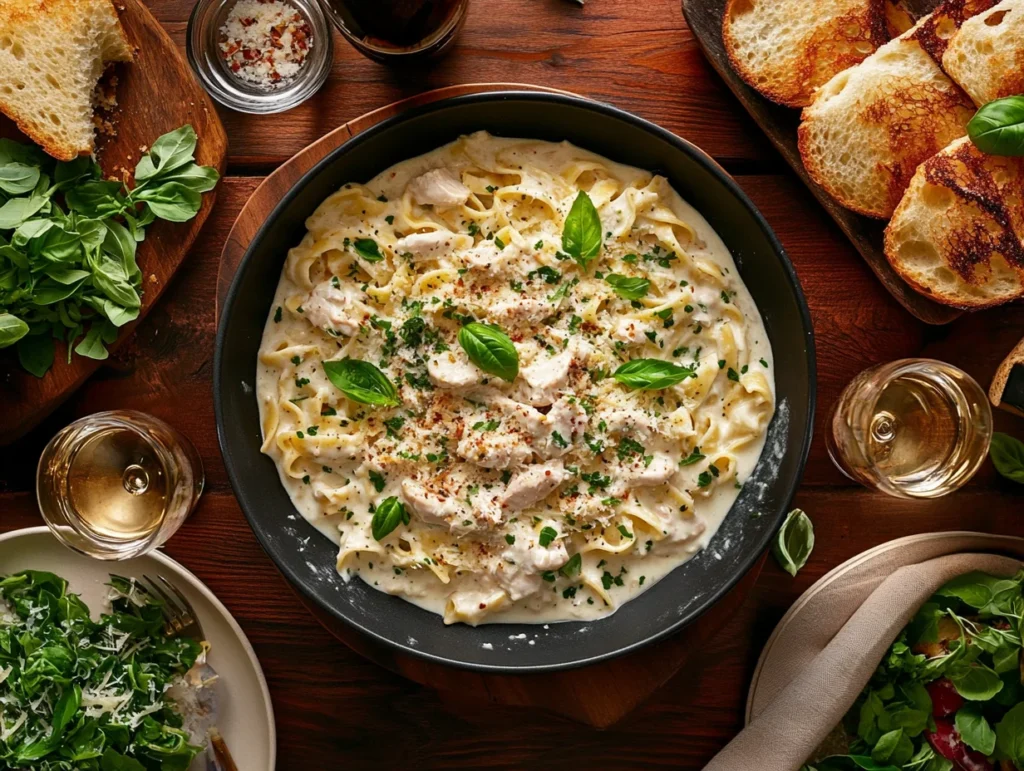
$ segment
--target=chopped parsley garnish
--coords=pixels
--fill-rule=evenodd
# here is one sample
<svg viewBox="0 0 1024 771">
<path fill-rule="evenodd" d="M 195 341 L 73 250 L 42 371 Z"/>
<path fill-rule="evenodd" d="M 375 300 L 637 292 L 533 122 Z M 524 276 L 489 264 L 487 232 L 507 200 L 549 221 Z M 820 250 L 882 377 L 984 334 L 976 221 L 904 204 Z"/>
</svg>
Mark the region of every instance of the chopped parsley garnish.
<svg viewBox="0 0 1024 771">
<path fill-rule="evenodd" d="M 282 319 L 283 315 L 283 311 L 281 306 L 278 306 L 275 311 L 274 316 L 274 323 L 280 323 Z"/>
<path fill-rule="evenodd" d="M 397 440 L 400 438 L 399 432 L 405 424 L 405 418 L 400 416 L 395 416 L 383 421 L 387 431 L 387 436 Z"/>
<path fill-rule="evenodd" d="M 564 448 L 568 447 L 568 443 L 561 435 L 558 431 L 552 431 L 552 439 L 556 446 L 560 448 Z"/>
<path fill-rule="evenodd" d="M 475 431 L 487 432 L 496 430 L 500 425 L 501 420 L 493 420 L 481 421 L 474 424 L 471 428 Z"/>
<path fill-rule="evenodd" d="M 734 369 L 730 367 L 728 370 L 727 375 L 728 379 L 735 382 L 739 382 L 740 377 L 738 373 Z"/>
<path fill-rule="evenodd" d="M 625 525 L 619 524 L 617 527 L 618 532 L 625 538 L 632 539 L 634 538 L 633 534 L 627 529 Z"/>
<path fill-rule="evenodd" d="M 386 477 L 373 470 L 369 470 L 369 477 L 374 487 L 377 492 L 382 492 L 386 484 Z"/>
<path fill-rule="evenodd" d="M 680 460 L 679 465 L 683 467 L 695 464 L 706 457 L 704 454 L 702 454 L 699 447 L 694 447 L 690 455 Z"/>
<path fill-rule="evenodd" d="M 506 534 L 505 537 L 506 542 L 510 545 L 514 545 L 517 537 L 513 534 Z"/>
<path fill-rule="evenodd" d="M 563 576 L 570 579 L 580 574 L 582 562 L 582 555 L 578 553 L 572 556 L 559 570 L 558 572 Z"/>
</svg>

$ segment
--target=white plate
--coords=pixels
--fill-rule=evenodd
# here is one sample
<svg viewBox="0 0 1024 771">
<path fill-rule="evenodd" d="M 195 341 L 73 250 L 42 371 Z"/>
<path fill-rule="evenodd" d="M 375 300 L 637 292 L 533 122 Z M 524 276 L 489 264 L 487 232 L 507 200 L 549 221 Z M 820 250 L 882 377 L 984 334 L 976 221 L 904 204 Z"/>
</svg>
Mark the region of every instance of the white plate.
<svg viewBox="0 0 1024 771">
<path fill-rule="evenodd" d="M 219 728 L 239 768 L 245 771 L 274 771 L 276 755 L 275 722 L 269 693 L 263 673 L 254 651 L 242 630 L 226 608 L 199 579 L 170 557 L 158 552 L 123 562 L 106 562 L 92 559 L 63 547 L 44 526 L 14 531 L 0 536 L 0 573 L 6 574 L 26 569 L 50 571 L 66 579 L 72 591 L 80 595 L 96 618 L 104 607 L 110 572 L 129 577 L 162 575 L 184 594 L 194 608 L 211 647 L 209 663 L 219 673 L 221 684 L 218 694 L 220 709 Z"/>
</svg>

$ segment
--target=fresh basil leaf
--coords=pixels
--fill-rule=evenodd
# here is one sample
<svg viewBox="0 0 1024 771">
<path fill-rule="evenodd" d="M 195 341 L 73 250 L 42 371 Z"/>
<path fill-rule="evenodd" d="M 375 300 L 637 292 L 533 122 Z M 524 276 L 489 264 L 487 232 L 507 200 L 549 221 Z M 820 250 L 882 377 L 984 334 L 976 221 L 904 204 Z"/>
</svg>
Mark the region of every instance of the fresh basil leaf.
<svg viewBox="0 0 1024 771">
<path fill-rule="evenodd" d="M 43 281 L 36 285 L 35 292 L 31 302 L 38 306 L 47 306 L 67 299 L 76 293 L 82 284 L 82 280 L 72 284 L 63 284 L 52 281 Z"/>
<path fill-rule="evenodd" d="M 996 432 L 993 435 L 990 447 L 990 456 L 998 472 L 1004 477 L 1020 484 L 1024 484 L 1024 443 L 1013 437 L 1003 433 Z"/>
<path fill-rule="evenodd" d="M 57 163 L 54 174 L 54 183 L 63 190 L 83 180 L 90 179 L 99 179 L 101 175 L 101 170 L 98 164 L 89 156 L 80 156 L 70 161 Z"/>
<path fill-rule="evenodd" d="M 28 334 L 29 328 L 27 323 L 13 314 L 4 312 L 6 313 L 0 313 L 0 348 L 5 348 L 10 346 L 17 342 Z"/>
<path fill-rule="evenodd" d="M 32 217 L 42 209 L 49 200 L 42 197 L 33 196 L 26 198 L 11 198 L 0 207 L 0 230 L 13 230 Z"/>
<path fill-rule="evenodd" d="M 955 726 L 963 741 L 971 748 L 978 751 L 987 756 L 991 756 L 995 750 L 996 742 L 996 734 L 982 713 L 980 707 L 975 704 L 968 703 L 961 707 L 955 715 Z"/>
<path fill-rule="evenodd" d="M 178 182 L 167 182 L 154 188 L 141 190 L 134 198 L 140 201 L 144 201 L 156 217 L 173 222 L 184 222 L 193 218 L 200 208 L 202 199 L 200 193 L 193 190 Z"/>
<path fill-rule="evenodd" d="M 580 553 L 576 553 L 560 568 L 558 572 L 565 577 L 571 579 L 579 575 L 581 571 L 582 561 L 582 556 Z"/>
<path fill-rule="evenodd" d="M 93 296 L 83 298 L 83 302 L 101 313 L 116 327 L 120 327 L 128 323 L 137 319 L 139 314 L 139 308 L 126 308 L 104 297 Z"/>
<path fill-rule="evenodd" d="M 612 286 L 615 292 L 621 297 L 628 300 L 638 300 L 646 296 L 649 290 L 651 283 L 648 279 L 640 277 L 629 277 L 619 274 L 612 273 L 605 277 L 605 281 Z"/>
<path fill-rule="evenodd" d="M 98 323 L 94 323 L 83 339 L 75 348 L 75 352 L 82 356 L 97 360 L 103 360 L 107 359 L 109 354 L 102 340 L 102 325 Z"/>
<path fill-rule="evenodd" d="M 462 327 L 458 334 L 458 341 L 471 361 L 484 371 L 512 383 L 519 373 L 519 363 L 518 352 L 511 340 L 498 326 L 472 322 Z"/>
<path fill-rule="evenodd" d="M 54 338 L 47 332 L 40 334 L 23 337 L 17 344 L 17 350 L 19 362 L 24 369 L 38 378 L 43 377 L 53 364 L 55 351 Z"/>
<path fill-rule="evenodd" d="M 125 273 L 121 265 L 108 257 L 102 257 L 95 263 L 92 279 L 94 286 L 112 301 L 126 308 L 139 308 L 141 304 L 141 299 Z"/>
<path fill-rule="evenodd" d="M 374 406 L 397 406 L 400 402 L 396 388 L 383 372 L 371 363 L 350 358 L 340 360 L 323 362 L 324 369 L 332 384 L 353 401 Z"/>
<path fill-rule="evenodd" d="M 562 249 L 586 270 L 587 265 L 599 254 L 602 244 L 602 224 L 598 212 L 586 191 L 580 191 L 574 201 L 564 223 L 562 237 Z"/>
<path fill-rule="evenodd" d="M 372 534 L 375 540 L 380 541 L 396 529 L 400 524 L 409 522 L 409 516 L 403 503 L 399 501 L 397 497 L 392 496 L 378 504 L 373 516 L 371 524 Z"/>
<path fill-rule="evenodd" d="M 383 260 L 383 256 L 380 252 L 378 244 L 373 239 L 365 238 L 360 238 L 353 241 L 353 246 L 357 254 L 362 258 L 368 262 L 374 263 Z"/>
<path fill-rule="evenodd" d="M 36 167 L 16 162 L 12 162 L 5 165 L 0 166 L 0 189 L 11 195 L 19 195 L 32 191 L 38 183 L 40 176 L 40 170 Z"/>
<path fill-rule="evenodd" d="M 30 219 L 19 225 L 12 236 L 11 244 L 21 248 L 28 246 L 29 242 L 35 239 L 45 235 L 54 227 L 54 223 L 50 220 L 44 219 Z"/>
<path fill-rule="evenodd" d="M 634 359 L 619 366 L 612 374 L 615 380 L 634 390 L 662 390 L 678 384 L 688 378 L 696 377 L 696 371 L 695 366 L 682 366 L 658 359 Z"/>
<path fill-rule="evenodd" d="M 0 165 L 5 165 L 11 163 L 19 163 L 40 168 L 48 159 L 36 145 L 23 144 L 10 139 L 0 138 Z"/>
<path fill-rule="evenodd" d="M 47 230 L 39 252 L 44 257 L 55 262 L 70 262 L 81 256 L 81 249 L 83 242 L 82 236 L 78 232 L 67 230 L 63 226 L 55 225 Z"/>
<path fill-rule="evenodd" d="M 89 180 L 70 189 L 65 194 L 65 201 L 70 209 L 87 217 L 96 218 L 106 218 L 115 216 L 121 213 L 125 207 L 125 201 L 122 192 L 122 186 L 120 182 L 108 180 Z"/>
<path fill-rule="evenodd" d="M 173 182 L 178 183 L 196 192 L 202 193 L 213 189 L 221 177 L 215 168 L 207 166 L 201 166 L 191 163 L 165 174 L 160 174 L 160 181 L 165 182 Z"/>
<path fill-rule="evenodd" d="M 187 124 L 175 130 L 160 136 L 153 144 L 147 154 L 142 157 L 136 167 L 134 176 L 137 184 L 165 174 L 193 161 L 197 140 L 196 133 L 191 125 Z"/>
<path fill-rule="evenodd" d="M 795 577 L 799 571 L 805 566 L 813 550 L 815 542 L 813 524 L 805 512 L 800 509 L 793 509 L 787 516 L 773 543 L 773 553 L 782 568 L 791 575 Z"/>
<path fill-rule="evenodd" d="M 978 149 L 987 154 L 1001 156 L 1024 156 L 1024 96 L 1018 95 L 994 100 L 981 107 L 968 124 L 967 129 L 971 140 Z"/>
<path fill-rule="evenodd" d="M 125 274 L 131 282 L 137 282 L 141 280 L 141 274 L 136 261 L 136 253 L 137 243 L 128 230 L 118 222 L 111 220 L 106 223 L 107 229 L 102 246 L 104 250 L 119 262 Z"/>
</svg>

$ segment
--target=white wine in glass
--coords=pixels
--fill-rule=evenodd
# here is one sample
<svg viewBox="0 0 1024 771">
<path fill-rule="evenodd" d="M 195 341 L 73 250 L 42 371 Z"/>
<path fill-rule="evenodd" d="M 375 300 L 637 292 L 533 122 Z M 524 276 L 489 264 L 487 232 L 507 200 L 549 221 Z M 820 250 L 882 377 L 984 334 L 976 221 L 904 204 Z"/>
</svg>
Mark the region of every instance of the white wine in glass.
<svg viewBox="0 0 1024 771">
<path fill-rule="evenodd" d="M 950 365 L 930 359 L 905 359 L 871 368 L 857 375 L 843 392 L 828 421 L 826 436 L 829 454 L 838 468 L 853 480 L 898 497 L 935 498 L 960 488 L 974 475 L 986 457 L 993 432 L 991 410 L 985 393 L 972 377 Z"/>
<path fill-rule="evenodd" d="M 56 537 L 69 547 L 98 559 L 126 559 L 139 556 L 163 544 L 187 518 L 202 492 L 204 479 L 201 461 L 192 444 L 168 424 L 144 413 L 129 411 L 101 412 L 74 422 L 57 434 L 44 449 L 37 470 L 37 496 L 42 515 Z"/>
</svg>

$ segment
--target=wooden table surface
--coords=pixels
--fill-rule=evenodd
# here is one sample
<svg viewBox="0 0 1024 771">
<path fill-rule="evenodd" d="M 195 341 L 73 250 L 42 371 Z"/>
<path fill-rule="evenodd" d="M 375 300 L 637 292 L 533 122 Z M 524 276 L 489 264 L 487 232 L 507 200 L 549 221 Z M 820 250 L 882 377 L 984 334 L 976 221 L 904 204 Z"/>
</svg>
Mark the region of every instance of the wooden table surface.
<svg viewBox="0 0 1024 771">
<path fill-rule="evenodd" d="M 589 0 L 584 10 L 562 0 L 472 0 L 469 18 L 453 52 L 430 67 L 400 73 L 370 62 L 337 39 L 334 71 L 324 90 L 310 102 L 282 116 L 257 117 L 221 112 L 231 144 L 227 171 L 216 207 L 181 271 L 136 334 L 77 394 L 26 438 L 0 452 L 0 531 L 40 524 L 33 491 L 35 463 L 45 442 L 68 421 L 99 410 L 135 407 L 172 422 L 194 440 L 206 467 L 207 491 L 196 511 L 166 550 L 192 570 L 227 604 L 248 635 L 262 661 L 275 705 L 281 770 L 382 769 L 699 768 L 739 729 L 750 672 L 773 625 L 797 596 L 831 567 L 876 544 L 911 533 L 964 528 L 1024 536 L 1024 488 L 999 478 L 989 464 L 959 493 L 934 502 L 901 502 L 853 486 L 833 468 L 825 453 L 822 428 L 840 390 L 861 368 L 900 357 L 928 355 L 962 367 L 987 386 L 999 362 L 1024 335 L 1024 304 L 967 316 L 944 328 L 927 327 L 910 316 L 886 293 L 842 235 L 793 176 L 705 63 L 680 14 L 678 0 Z M 479 81 L 514 81 L 567 89 L 629 110 L 702 146 L 734 174 L 776 231 L 795 264 L 811 307 L 818 347 L 819 411 L 811 457 L 796 502 L 816 523 L 818 545 L 807 568 L 794 580 L 769 561 L 747 602 L 705 650 L 650 700 L 612 728 L 598 731 L 544 713 L 472 703 L 416 685 L 359 657 L 324 631 L 301 606 L 256 542 L 230 490 L 217 446 L 212 401 L 215 290 L 219 253 L 234 216 L 264 175 L 321 134 L 374 108 L 429 88 Z M 191 0 L 150 0 L 150 7 L 182 49 Z M 1024 420 L 998 412 L 997 428 L 1024 438 Z M 775 352 L 779 366 L 785 366 L 785 351 Z"/>
</svg>

